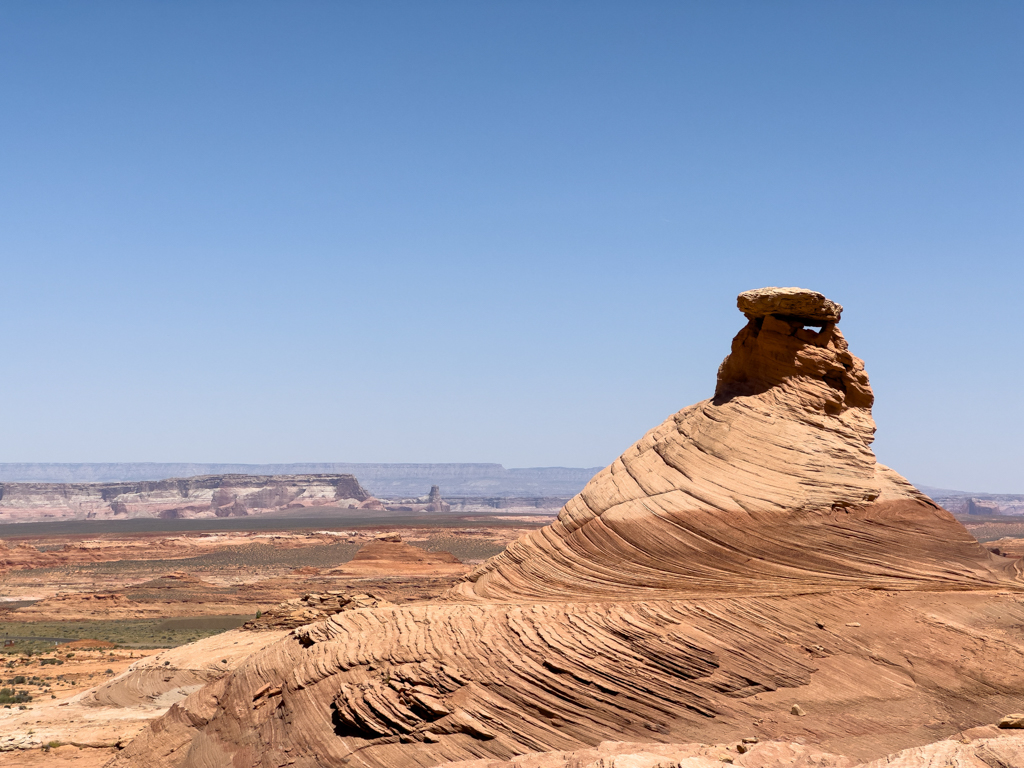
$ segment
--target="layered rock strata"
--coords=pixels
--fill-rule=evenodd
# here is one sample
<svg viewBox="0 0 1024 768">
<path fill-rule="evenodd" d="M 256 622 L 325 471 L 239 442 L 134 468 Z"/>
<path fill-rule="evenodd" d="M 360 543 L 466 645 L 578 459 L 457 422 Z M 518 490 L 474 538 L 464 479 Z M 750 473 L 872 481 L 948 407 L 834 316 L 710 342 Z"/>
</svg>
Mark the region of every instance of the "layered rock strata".
<svg viewBox="0 0 1024 768">
<path fill-rule="evenodd" d="M 955 519 L 891 469 L 878 464 L 871 449 L 875 428 L 871 415 L 873 396 L 862 361 L 852 355 L 835 322 L 843 309 L 816 293 L 788 289 L 778 292 L 751 291 L 738 300 L 748 319 L 720 368 L 715 397 L 678 412 L 643 437 L 567 503 L 555 524 L 527 535 L 480 568 L 459 591 L 460 599 L 557 599 L 566 595 L 604 599 L 746 592 L 788 592 L 846 586 L 870 586 L 895 589 L 975 586 L 1000 582 L 1005 568 L 1019 569 L 1019 564 L 997 563 Z"/>
<path fill-rule="evenodd" d="M 960 726 L 987 722 L 1012 708 L 1024 691 L 1024 641 L 1010 629 L 1024 620 L 1022 564 L 986 551 L 953 518 L 893 471 L 878 464 L 871 450 L 873 397 L 862 362 L 852 355 L 836 324 L 843 309 L 819 294 L 798 289 L 767 289 L 739 296 L 747 320 L 720 369 L 715 397 L 679 412 L 638 441 L 565 506 L 554 524 L 526 535 L 433 604 L 351 611 L 299 629 L 256 655 L 227 677 L 185 699 L 124 751 L 114 765 L 177 766 L 429 766 L 452 761 L 591 747 L 609 739 L 658 742 L 725 741 L 754 726 L 762 737 L 844 743 L 865 759 L 943 737 L 951 726 L 929 714 L 940 711 Z M 258 691 L 279 691 L 265 703 Z"/>
<path fill-rule="evenodd" d="M 359 506 L 373 501 L 353 475 L 302 475 L 280 476 L 213 475 L 163 480 L 116 483 L 0 483 L 0 522 L 23 522 L 40 520 L 93 519 L 124 519 L 138 517 L 158 517 L 166 519 L 230 517 L 264 513 L 282 509 L 324 505 Z"/>
<path fill-rule="evenodd" d="M 341 591 L 331 590 L 321 594 L 309 593 L 300 598 L 290 599 L 260 614 L 257 618 L 245 623 L 242 628 L 249 631 L 260 631 L 282 629 L 292 629 L 322 620 L 340 612 L 360 609 L 394 607 L 393 603 L 370 594 L 346 594 Z"/>
</svg>

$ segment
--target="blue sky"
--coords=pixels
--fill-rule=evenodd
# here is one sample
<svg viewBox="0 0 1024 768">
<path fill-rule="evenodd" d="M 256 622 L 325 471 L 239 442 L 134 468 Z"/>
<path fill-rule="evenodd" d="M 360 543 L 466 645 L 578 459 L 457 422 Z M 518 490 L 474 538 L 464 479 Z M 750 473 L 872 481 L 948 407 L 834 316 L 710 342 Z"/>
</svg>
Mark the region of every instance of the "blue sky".
<svg viewBox="0 0 1024 768">
<path fill-rule="evenodd" d="M 1024 494 L 1024 367 L 1019 327 L 1024 255 L 1024 5 L 1008 2 L 588 2 L 122 2 L 11 2 L 0 5 L 0 325 L 3 335 L 0 461 L 497 461 L 509 466 L 601 466 L 673 411 L 712 394 L 717 367 L 742 323 L 735 294 L 767 284 L 818 289 L 846 306 L 842 327 L 855 353 L 865 359 L 877 395 L 878 457 L 920 484 Z"/>
</svg>

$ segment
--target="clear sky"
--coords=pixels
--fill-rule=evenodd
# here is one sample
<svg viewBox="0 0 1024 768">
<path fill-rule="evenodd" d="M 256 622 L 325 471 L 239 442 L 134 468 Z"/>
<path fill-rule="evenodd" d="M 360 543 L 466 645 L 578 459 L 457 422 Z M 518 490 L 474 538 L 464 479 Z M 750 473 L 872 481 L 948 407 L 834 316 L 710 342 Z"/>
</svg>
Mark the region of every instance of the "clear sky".
<svg viewBox="0 0 1024 768">
<path fill-rule="evenodd" d="M 847 306 L 842 325 L 854 353 L 865 359 L 877 395 L 878 457 L 918 483 L 969 490 L 1024 493 L 1024 369 L 1021 318 L 1024 266 L 1024 4 L 1017 2 L 407 2 L 75 2 L 0 4 L 0 326 L 2 330 L 0 461 L 494 461 L 510 466 L 602 466 L 673 411 L 712 394 L 717 367 L 744 320 L 734 306 L 737 292 L 770 284 L 812 287 Z"/>
</svg>

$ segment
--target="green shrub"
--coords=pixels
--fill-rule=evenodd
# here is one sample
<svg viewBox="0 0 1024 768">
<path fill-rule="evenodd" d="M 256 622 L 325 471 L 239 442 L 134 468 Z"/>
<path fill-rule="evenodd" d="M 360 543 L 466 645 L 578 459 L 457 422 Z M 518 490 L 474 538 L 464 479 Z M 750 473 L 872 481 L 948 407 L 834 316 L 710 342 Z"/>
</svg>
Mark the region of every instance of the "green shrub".
<svg viewBox="0 0 1024 768">
<path fill-rule="evenodd" d="M 21 704 L 32 700 L 31 695 L 24 691 L 20 691 L 10 688 L 0 688 L 0 704 L 8 705 L 13 704 Z"/>
</svg>

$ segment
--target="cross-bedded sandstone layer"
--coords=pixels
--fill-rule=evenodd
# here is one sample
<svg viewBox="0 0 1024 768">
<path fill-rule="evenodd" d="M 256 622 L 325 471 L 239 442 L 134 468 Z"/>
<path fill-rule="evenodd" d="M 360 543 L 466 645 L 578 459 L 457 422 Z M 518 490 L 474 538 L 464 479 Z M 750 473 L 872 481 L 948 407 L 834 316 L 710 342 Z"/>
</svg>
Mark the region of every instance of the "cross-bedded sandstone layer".
<svg viewBox="0 0 1024 768">
<path fill-rule="evenodd" d="M 985 723 L 1014 708 L 1024 690 L 1024 585 L 1021 562 L 988 553 L 948 514 L 893 471 L 878 464 L 871 450 L 873 395 L 864 369 L 835 325 L 843 309 L 814 291 L 765 289 L 739 296 L 747 321 L 722 365 L 714 398 L 681 411 L 643 437 L 565 506 L 554 524 L 524 536 L 433 605 L 351 611 L 299 629 L 177 705 L 127 748 L 113 764 L 148 766 L 411 766 L 594 746 L 609 739 L 654 742 L 725 741 L 753 727 L 770 739 L 812 738 L 834 750 L 866 758 L 943 737 L 954 728 Z M 801 701 L 809 715 L 786 714 Z"/>
</svg>

